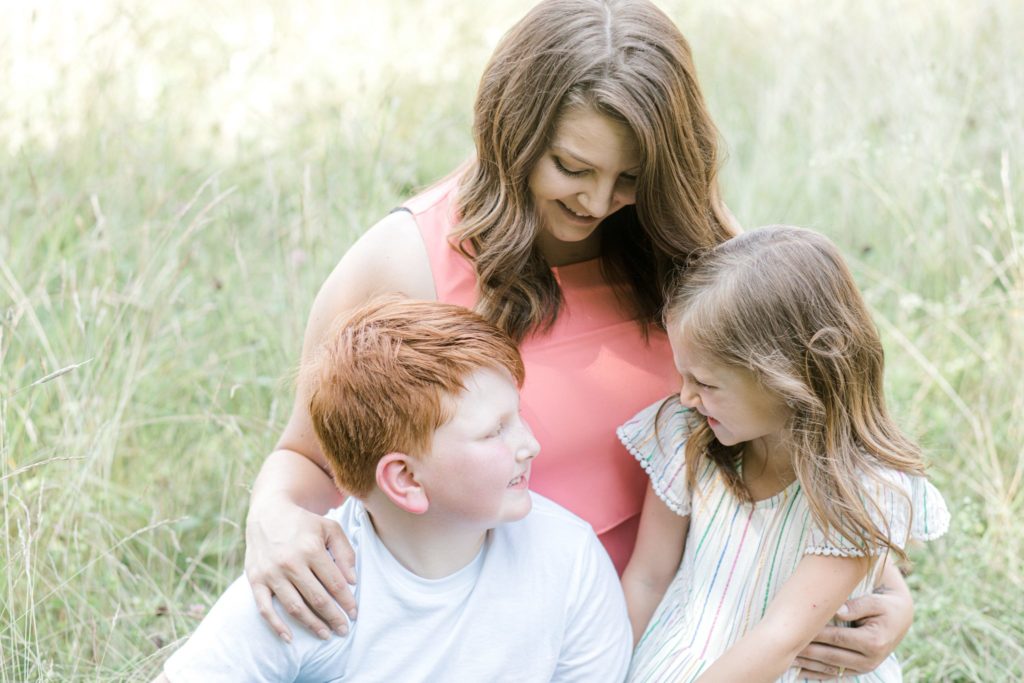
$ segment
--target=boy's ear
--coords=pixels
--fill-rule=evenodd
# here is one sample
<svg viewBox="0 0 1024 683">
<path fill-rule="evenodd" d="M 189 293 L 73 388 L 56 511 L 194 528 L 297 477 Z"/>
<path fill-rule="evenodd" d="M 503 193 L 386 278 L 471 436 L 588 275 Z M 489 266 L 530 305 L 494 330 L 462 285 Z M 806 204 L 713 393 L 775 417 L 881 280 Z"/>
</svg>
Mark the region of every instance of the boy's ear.
<svg viewBox="0 0 1024 683">
<path fill-rule="evenodd" d="M 405 453 L 393 452 L 384 455 L 379 461 L 376 470 L 376 482 L 379 489 L 397 506 L 404 511 L 414 514 L 424 514 L 430 505 L 425 491 L 415 477 L 413 458 Z"/>
</svg>

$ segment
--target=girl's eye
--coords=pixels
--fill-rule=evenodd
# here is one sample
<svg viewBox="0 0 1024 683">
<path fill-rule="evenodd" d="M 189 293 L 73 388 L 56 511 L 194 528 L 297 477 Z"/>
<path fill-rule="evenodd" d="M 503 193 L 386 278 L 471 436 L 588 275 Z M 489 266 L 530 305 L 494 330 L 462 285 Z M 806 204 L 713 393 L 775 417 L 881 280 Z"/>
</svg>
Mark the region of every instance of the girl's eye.
<svg viewBox="0 0 1024 683">
<path fill-rule="evenodd" d="M 714 389 L 715 387 L 711 385 L 706 384 L 695 379 L 695 383 L 699 386 L 698 387 L 705 389 Z"/>
<path fill-rule="evenodd" d="M 553 162 L 557 170 L 558 170 L 563 174 L 570 177 L 578 177 L 583 175 L 587 172 L 585 170 L 575 171 L 568 169 L 557 156 L 552 156 Z"/>
</svg>

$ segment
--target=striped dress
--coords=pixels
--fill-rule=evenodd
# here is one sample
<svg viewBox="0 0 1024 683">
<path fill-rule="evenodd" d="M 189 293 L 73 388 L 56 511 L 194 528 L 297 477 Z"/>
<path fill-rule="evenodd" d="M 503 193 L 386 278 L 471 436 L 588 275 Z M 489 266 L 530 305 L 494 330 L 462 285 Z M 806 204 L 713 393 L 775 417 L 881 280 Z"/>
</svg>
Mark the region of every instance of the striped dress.
<svg viewBox="0 0 1024 683">
<path fill-rule="evenodd" d="M 647 472 L 655 492 L 674 513 L 691 517 L 682 564 L 635 650 L 628 681 L 685 683 L 694 680 L 762 618 L 770 602 L 806 553 L 845 556 L 862 554 L 839 538 L 829 538 L 815 523 L 798 480 L 776 495 L 752 504 L 742 502 L 729 492 L 716 466 L 710 463 L 700 471 L 693 491 L 686 483 L 684 448 L 690 417 L 674 396 L 646 408 L 617 430 L 621 441 Z M 949 515 L 940 493 L 923 478 L 887 470 L 878 473 L 897 486 L 899 493 L 864 477 L 866 495 L 873 495 L 896 543 L 902 548 L 909 539 L 928 540 L 941 536 L 948 529 Z M 892 654 L 872 673 L 843 679 L 861 681 L 901 681 L 900 665 Z M 871 593 L 881 566 L 875 567 L 850 597 Z M 791 668 L 778 681 L 798 681 L 797 669 Z"/>
</svg>

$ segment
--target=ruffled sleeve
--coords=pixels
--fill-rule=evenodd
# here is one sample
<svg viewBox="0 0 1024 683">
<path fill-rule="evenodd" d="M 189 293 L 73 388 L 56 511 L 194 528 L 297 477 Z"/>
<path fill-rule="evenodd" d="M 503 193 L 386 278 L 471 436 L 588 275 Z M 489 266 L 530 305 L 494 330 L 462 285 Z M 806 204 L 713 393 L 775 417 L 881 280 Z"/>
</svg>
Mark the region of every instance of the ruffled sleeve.
<svg viewBox="0 0 1024 683">
<path fill-rule="evenodd" d="M 690 411 L 679 403 L 678 397 L 673 396 L 650 405 L 617 429 L 618 438 L 630 453 L 637 459 L 649 476 L 653 489 L 661 499 L 672 511 L 681 516 L 688 516 L 691 511 L 691 497 L 686 475 L 685 445 L 690 429 Z"/>
<path fill-rule="evenodd" d="M 949 527 L 950 515 L 942 495 L 925 477 L 905 474 L 894 470 L 886 469 L 877 472 L 877 479 L 867 474 L 862 475 L 862 488 L 869 513 L 874 523 L 881 529 L 888 529 L 893 546 L 904 549 L 910 541 L 926 541 L 935 539 L 945 534 Z M 831 536 L 814 523 L 809 536 L 805 554 L 811 554 L 850 557 L 864 554 L 851 543 L 834 532 Z"/>
</svg>

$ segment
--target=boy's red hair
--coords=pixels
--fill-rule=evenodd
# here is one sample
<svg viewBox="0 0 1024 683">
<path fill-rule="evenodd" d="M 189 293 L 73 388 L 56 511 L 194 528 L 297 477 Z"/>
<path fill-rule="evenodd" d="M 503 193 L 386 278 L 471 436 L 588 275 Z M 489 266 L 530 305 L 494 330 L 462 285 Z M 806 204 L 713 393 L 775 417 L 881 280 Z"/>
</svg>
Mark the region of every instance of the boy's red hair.
<svg viewBox="0 0 1024 683">
<path fill-rule="evenodd" d="M 472 311 L 455 305 L 389 296 L 375 300 L 336 323 L 301 376 L 309 399 L 309 412 L 320 444 L 339 488 L 352 495 L 365 496 L 373 489 L 378 460 L 390 451 L 420 456 L 428 452 L 433 433 L 451 418 L 452 398 L 465 389 L 464 380 L 478 368 L 506 369 L 519 387 L 524 380 L 524 367 L 516 344 L 504 333 Z"/>
</svg>

